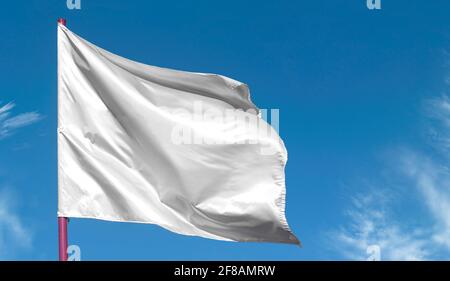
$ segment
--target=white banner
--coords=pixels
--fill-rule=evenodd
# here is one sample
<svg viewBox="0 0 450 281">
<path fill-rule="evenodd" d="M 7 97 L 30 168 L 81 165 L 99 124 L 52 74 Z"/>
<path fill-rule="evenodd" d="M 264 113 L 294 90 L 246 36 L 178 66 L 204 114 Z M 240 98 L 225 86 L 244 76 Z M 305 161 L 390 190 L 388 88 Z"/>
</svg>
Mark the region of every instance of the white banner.
<svg viewBox="0 0 450 281">
<path fill-rule="evenodd" d="M 66 217 L 91 218 L 112 221 L 148 223 L 156 224 L 177 233 L 230 241 L 266 241 L 299 244 L 298 240 L 289 229 L 285 216 L 285 180 L 284 169 L 287 159 L 287 152 L 276 131 L 258 116 L 258 109 L 250 100 L 248 88 L 245 84 L 220 75 L 178 71 L 141 64 L 112 54 L 82 39 L 60 24 L 58 30 L 58 152 L 59 194 L 58 215 Z"/>
</svg>

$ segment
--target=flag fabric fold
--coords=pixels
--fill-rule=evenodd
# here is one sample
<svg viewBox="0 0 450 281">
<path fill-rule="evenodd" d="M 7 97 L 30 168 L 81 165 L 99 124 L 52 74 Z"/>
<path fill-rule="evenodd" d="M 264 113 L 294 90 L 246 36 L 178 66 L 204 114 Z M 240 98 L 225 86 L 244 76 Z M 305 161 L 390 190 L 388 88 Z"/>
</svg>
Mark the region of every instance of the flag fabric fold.
<svg viewBox="0 0 450 281">
<path fill-rule="evenodd" d="M 180 71 L 145 65 L 117 56 L 86 41 L 59 23 L 58 28 L 58 216 L 156 224 L 176 233 L 230 241 L 261 241 L 299 244 L 298 240 L 288 226 L 285 215 L 285 177 L 284 170 L 287 159 L 287 152 L 281 139 L 275 130 L 261 118 L 259 110 L 251 101 L 248 88 L 244 83 L 219 75 Z"/>
</svg>

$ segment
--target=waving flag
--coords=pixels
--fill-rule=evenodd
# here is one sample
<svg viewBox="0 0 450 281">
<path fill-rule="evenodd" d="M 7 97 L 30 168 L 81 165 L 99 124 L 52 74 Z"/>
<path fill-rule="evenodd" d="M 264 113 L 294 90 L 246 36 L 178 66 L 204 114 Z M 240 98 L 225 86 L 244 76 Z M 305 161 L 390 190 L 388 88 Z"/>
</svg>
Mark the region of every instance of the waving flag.
<svg viewBox="0 0 450 281">
<path fill-rule="evenodd" d="M 230 241 L 264 241 L 288 243 L 299 243 L 287 224 L 285 216 L 285 180 L 284 169 L 287 159 L 287 153 L 283 143 L 274 129 L 261 118 L 258 109 L 250 100 L 248 88 L 245 84 L 220 75 L 178 71 L 141 64 L 115 55 L 86 41 L 59 24 L 58 33 L 58 217 L 92 218 L 110 221 L 152 223 L 177 233 Z"/>
</svg>

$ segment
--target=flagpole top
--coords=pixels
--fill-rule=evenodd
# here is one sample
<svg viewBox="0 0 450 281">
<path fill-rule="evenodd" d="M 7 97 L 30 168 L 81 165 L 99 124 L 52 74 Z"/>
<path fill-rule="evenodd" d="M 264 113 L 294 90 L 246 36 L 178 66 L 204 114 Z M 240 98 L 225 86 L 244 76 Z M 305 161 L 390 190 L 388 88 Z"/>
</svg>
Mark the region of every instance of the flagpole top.
<svg viewBox="0 0 450 281">
<path fill-rule="evenodd" d="M 58 23 L 64 25 L 65 27 L 67 22 L 66 19 L 62 18 L 58 18 L 58 22 L 57 20 Z"/>
</svg>

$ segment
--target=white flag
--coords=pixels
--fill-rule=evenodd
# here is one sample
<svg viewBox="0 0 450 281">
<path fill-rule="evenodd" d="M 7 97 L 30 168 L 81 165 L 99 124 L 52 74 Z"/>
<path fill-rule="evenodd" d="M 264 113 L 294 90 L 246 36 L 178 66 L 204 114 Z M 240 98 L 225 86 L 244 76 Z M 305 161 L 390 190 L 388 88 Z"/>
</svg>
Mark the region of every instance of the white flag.
<svg viewBox="0 0 450 281">
<path fill-rule="evenodd" d="M 261 241 L 291 243 L 300 243 L 288 226 L 285 216 L 285 180 L 284 169 L 287 159 L 287 152 L 276 131 L 258 115 L 258 108 L 251 102 L 246 84 L 219 75 L 178 71 L 141 64 L 110 53 L 82 39 L 60 24 L 58 31 L 58 216 L 156 224 L 176 233 L 230 241 Z"/>
</svg>

